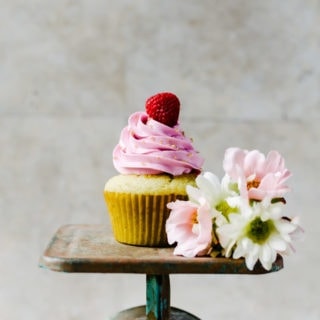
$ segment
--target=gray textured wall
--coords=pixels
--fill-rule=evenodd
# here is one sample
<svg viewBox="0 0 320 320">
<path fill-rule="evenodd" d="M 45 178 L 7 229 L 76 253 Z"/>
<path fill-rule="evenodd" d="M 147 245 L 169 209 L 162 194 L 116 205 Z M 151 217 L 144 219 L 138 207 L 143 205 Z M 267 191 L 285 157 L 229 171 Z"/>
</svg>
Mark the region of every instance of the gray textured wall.
<svg viewBox="0 0 320 320">
<path fill-rule="evenodd" d="M 288 210 L 302 217 L 303 226 L 307 229 L 305 240 L 297 245 L 297 253 L 285 259 L 285 268 L 280 273 L 264 276 L 172 276 L 172 304 L 193 312 L 205 320 L 218 319 L 266 319 L 320 320 L 319 296 L 320 286 L 318 273 L 319 261 L 320 223 L 319 212 L 320 130 L 317 122 L 320 118 L 320 0 L 253 1 L 216 1 L 78 0 L 39 1 L 0 0 L 0 225 L 0 319 L 11 320 L 57 319 L 66 320 L 105 319 L 121 309 L 144 303 L 144 275 L 88 275 L 55 273 L 37 268 L 39 256 L 59 225 L 74 223 L 109 223 L 102 195 L 103 183 L 115 172 L 112 165 L 111 152 L 130 113 L 143 109 L 145 99 L 156 92 L 166 90 L 174 91 L 182 100 L 181 122 L 187 134 L 193 138 L 196 146 L 206 159 L 205 168 L 220 174 L 223 151 L 231 145 L 250 149 L 257 148 L 264 152 L 277 148 L 285 157 L 289 168 L 294 174 L 290 181 L 293 190 L 288 199 Z"/>
</svg>

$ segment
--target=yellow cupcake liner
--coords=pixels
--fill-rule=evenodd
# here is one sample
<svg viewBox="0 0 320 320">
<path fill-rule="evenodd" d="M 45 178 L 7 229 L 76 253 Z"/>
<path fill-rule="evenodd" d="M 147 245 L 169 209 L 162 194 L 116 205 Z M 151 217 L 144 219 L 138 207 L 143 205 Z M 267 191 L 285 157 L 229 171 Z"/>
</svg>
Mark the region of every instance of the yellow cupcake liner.
<svg viewBox="0 0 320 320">
<path fill-rule="evenodd" d="M 169 217 L 170 211 L 167 207 L 168 203 L 177 199 L 185 200 L 187 197 L 183 195 L 167 194 L 169 195 L 147 195 L 131 194 L 105 191 L 104 194 L 110 218 L 115 239 L 122 243 L 140 246 L 157 247 L 165 247 L 169 246 L 167 240 L 165 225 L 167 218 Z"/>
</svg>

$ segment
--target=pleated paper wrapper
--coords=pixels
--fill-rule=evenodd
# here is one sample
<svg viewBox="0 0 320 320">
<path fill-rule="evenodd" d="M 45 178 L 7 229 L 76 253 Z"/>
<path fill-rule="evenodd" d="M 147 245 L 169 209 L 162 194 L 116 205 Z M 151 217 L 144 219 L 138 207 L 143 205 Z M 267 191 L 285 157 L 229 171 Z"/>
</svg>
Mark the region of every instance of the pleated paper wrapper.
<svg viewBox="0 0 320 320">
<path fill-rule="evenodd" d="M 167 204 L 177 199 L 186 200 L 188 196 L 172 194 L 164 195 L 153 195 L 131 194 L 105 191 L 104 195 L 111 221 L 113 231 L 115 239 L 119 242 L 132 245 L 152 247 L 168 247 L 165 225 L 167 219 L 171 211 L 167 208 Z"/>
</svg>

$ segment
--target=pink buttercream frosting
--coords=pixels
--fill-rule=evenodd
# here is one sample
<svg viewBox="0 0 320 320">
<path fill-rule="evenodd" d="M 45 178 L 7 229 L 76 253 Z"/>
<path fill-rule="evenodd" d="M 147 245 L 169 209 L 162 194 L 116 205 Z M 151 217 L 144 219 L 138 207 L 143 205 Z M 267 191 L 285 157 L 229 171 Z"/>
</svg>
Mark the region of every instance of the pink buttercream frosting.
<svg viewBox="0 0 320 320">
<path fill-rule="evenodd" d="M 121 132 L 120 139 L 113 152 L 113 162 L 116 169 L 123 174 L 154 174 L 167 173 L 175 176 L 188 173 L 201 171 L 201 168 L 204 161 L 193 147 L 191 140 L 184 135 L 183 131 L 181 131 L 178 124 L 172 128 L 152 119 L 144 112 L 136 112 L 129 117 L 128 124 Z"/>
</svg>

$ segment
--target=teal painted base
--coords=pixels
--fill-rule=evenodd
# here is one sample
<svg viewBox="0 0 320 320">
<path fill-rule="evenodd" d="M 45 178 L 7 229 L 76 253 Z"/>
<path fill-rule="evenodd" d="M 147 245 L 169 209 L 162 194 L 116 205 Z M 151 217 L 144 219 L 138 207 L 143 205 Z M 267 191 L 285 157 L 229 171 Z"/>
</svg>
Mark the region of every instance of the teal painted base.
<svg viewBox="0 0 320 320">
<path fill-rule="evenodd" d="M 169 319 L 170 309 L 170 280 L 168 274 L 158 275 L 151 275 L 147 274 L 146 279 L 146 315 L 148 315 L 149 319 L 157 319 L 155 320 Z"/>
<path fill-rule="evenodd" d="M 141 306 L 122 311 L 112 320 L 200 320 L 199 318 L 187 312 L 170 306 L 170 280 L 168 274 L 160 274 L 156 275 L 152 274 L 146 274 L 146 306 Z"/>
<path fill-rule="evenodd" d="M 155 320 L 156 318 L 152 316 L 147 317 L 146 314 L 146 306 L 138 306 L 140 307 L 136 307 L 129 309 L 125 310 L 117 314 L 116 317 L 112 318 L 112 320 Z M 185 311 L 175 308 L 171 307 L 170 309 L 170 313 L 169 318 L 166 319 L 168 320 L 199 320 L 201 319 Z"/>
</svg>

